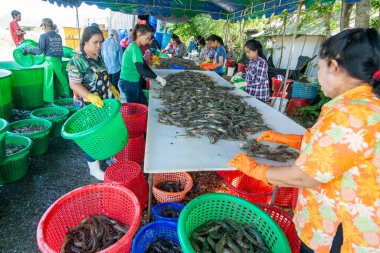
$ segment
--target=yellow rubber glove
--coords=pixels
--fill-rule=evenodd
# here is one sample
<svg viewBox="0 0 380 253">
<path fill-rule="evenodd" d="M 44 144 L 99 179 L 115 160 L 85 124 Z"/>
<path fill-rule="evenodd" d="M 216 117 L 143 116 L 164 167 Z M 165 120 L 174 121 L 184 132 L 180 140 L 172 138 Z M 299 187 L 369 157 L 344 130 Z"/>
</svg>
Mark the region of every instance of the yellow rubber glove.
<svg viewBox="0 0 380 253">
<path fill-rule="evenodd" d="M 229 165 L 230 165 L 243 173 L 247 175 L 263 182 L 269 185 L 266 178 L 266 170 L 271 167 L 273 166 L 269 165 L 260 165 L 253 159 L 245 154 L 239 153 L 234 158 L 230 160 Z"/>
<path fill-rule="evenodd" d="M 285 144 L 296 149 L 300 150 L 301 145 L 303 136 L 302 135 L 288 134 L 283 134 L 276 132 L 272 130 L 267 130 L 269 131 L 266 131 L 257 138 L 257 141 L 262 141 L 262 140 L 280 143 Z"/>
<path fill-rule="evenodd" d="M 103 107 L 104 103 L 103 101 L 97 93 L 93 94 L 91 93 L 87 96 L 86 101 L 87 102 L 89 102 L 96 106 L 96 107 L 101 108 Z"/>
<path fill-rule="evenodd" d="M 115 87 L 114 85 L 113 87 L 112 83 L 109 88 L 112 93 L 114 96 L 116 100 L 120 100 L 120 94 Z"/>
</svg>

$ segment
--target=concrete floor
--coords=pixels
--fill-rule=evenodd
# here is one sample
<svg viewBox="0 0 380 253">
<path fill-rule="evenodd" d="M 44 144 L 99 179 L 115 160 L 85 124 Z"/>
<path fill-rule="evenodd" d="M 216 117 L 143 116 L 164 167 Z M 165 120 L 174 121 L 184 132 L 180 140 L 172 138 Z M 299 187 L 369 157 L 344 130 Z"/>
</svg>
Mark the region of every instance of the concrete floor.
<svg viewBox="0 0 380 253">
<path fill-rule="evenodd" d="M 43 155 L 31 158 L 31 162 L 27 176 L 20 180 L 11 184 L 7 184 L 0 187 L 0 253 L 9 253 L 13 252 L 28 253 L 39 252 L 36 240 L 36 230 L 40 219 L 49 206 L 60 197 L 70 191 L 84 185 L 100 182 L 89 174 L 87 163 L 83 153 L 79 147 L 72 141 L 59 138 L 51 139 L 48 152 Z"/>
</svg>

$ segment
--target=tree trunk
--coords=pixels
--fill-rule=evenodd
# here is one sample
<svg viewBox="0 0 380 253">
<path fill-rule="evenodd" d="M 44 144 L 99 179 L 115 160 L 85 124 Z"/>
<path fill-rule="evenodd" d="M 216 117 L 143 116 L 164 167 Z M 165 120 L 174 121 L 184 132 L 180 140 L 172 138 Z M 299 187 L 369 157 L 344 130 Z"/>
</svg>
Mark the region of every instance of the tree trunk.
<svg viewBox="0 0 380 253">
<path fill-rule="evenodd" d="M 347 4 L 345 0 L 342 0 L 342 10 L 341 14 L 340 31 L 342 31 L 344 29 L 349 27 L 349 23 L 352 10 L 353 6 L 353 4 Z"/>
<path fill-rule="evenodd" d="M 325 8 L 329 11 L 328 12 L 324 14 L 324 23 L 325 27 L 326 35 L 327 38 L 331 36 L 331 30 L 330 23 L 331 23 L 330 21 L 332 16 L 333 6 L 332 6 Z"/>
<path fill-rule="evenodd" d="M 355 27 L 365 28 L 369 28 L 370 19 L 371 13 L 371 5 L 370 0 L 362 0 L 356 4 L 356 12 L 355 23 Z"/>
</svg>

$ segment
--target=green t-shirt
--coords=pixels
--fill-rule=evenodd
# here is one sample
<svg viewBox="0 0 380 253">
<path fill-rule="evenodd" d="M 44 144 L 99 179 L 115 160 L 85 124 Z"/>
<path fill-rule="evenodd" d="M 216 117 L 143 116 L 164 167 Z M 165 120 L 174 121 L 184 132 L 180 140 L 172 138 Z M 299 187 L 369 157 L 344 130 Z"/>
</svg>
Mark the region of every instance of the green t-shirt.
<svg viewBox="0 0 380 253">
<path fill-rule="evenodd" d="M 135 65 L 136 62 L 143 63 L 143 60 L 144 61 L 142 53 L 140 49 L 136 44 L 135 42 L 132 42 L 125 51 L 123 55 L 122 63 L 121 72 L 120 78 L 127 81 L 132 82 L 139 82 L 140 76 Z"/>
</svg>

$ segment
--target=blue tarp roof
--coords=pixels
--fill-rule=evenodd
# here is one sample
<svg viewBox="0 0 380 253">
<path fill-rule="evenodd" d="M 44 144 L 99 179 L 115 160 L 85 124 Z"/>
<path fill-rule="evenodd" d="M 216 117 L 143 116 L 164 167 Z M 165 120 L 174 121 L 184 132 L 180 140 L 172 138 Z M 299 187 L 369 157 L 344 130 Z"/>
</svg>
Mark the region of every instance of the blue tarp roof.
<svg viewBox="0 0 380 253">
<path fill-rule="evenodd" d="M 205 0 L 100 0 L 42 0 L 52 3 L 56 3 L 60 6 L 70 6 L 72 7 L 79 6 L 83 3 L 91 5 L 95 5 L 101 8 L 108 8 L 112 10 L 129 14 L 144 15 L 151 15 L 162 20 L 171 21 L 185 21 L 199 14 L 208 14 L 214 19 L 228 19 L 234 22 L 250 17 L 253 18 L 265 16 L 268 17 L 273 14 L 277 15 L 286 10 L 291 13 L 296 10 L 299 4 L 300 0 L 215 0 L 211 1 Z M 317 0 L 325 5 L 329 5 L 334 4 L 335 0 Z M 306 7 L 310 7 L 316 0 L 304 0 Z M 353 3 L 361 0 L 346 0 L 347 3 Z"/>
</svg>

